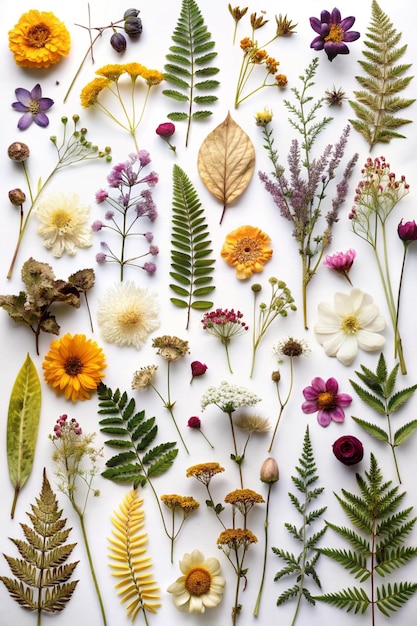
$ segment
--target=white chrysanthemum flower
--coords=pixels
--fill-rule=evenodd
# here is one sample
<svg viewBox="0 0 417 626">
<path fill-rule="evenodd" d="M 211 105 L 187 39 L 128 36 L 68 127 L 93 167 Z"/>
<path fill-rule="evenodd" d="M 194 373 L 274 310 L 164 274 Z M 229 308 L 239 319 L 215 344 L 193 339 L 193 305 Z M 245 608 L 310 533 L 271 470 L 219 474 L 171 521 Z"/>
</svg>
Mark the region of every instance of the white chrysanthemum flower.
<svg viewBox="0 0 417 626">
<path fill-rule="evenodd" d="M 221 570 L 219 560 L 213 557 L 206 559 L 202 553 L 198 550 L 194 550 L 190 553 L 186 553 L 183 558 L 179 563 L 180 569 L 183 575 L 168 587 L 167 591 L 173 595 L 173 600 L 175 605 L 178 610 L 192 614 L 204 613 L 206 608 L 216 607 L 221 602 L 225 584 L 225 579 L 219 575 Z"/>
<path fill-rule="evenodd" d="M 351 365 L 355 358 L 359 348 L 369 352 L 372 351 L 381 350 L 385 343 L 385 339 L 379 333 L 385 329 L 385 320 L 379 313 L 378 307 L 374 304 L 371 296 L 354 287 L 349 294 L 341 293 L 335 293 L 333 304 L 325 302 L 320 303 L 318 307 L 319 319 L 314 328 L 316 336 L 328 356 L 334 356 L 345 365 Z"/>
<path fill-rule="evenodd" d="M 41 223 L 37 231 L 44 239 L 45 248 L 52 250 L 53 256 L 59 258 L 65 253 L 71 256 L 75 255 L 78 248 L 86 248 L 92 246 L 92 230 L 89 224 L 90 216 L 90 206 L 79 203 L 79 196 L 74 193 L 55 192 L 42 197 L 36 205 L 35 214 Z"/>
<path fill-rule="evenodd" d="M 150 333 L 159 328 L 160 323 L 159 314 L 160 309 L 158 296 L 156 292 L 152 292 L 145 288 L 138 287 L 131 281 L 118 283 L 111 287 L 99 301 L 97 320 L 103 340 L 121 346 L 133 346 L 138 350 L 145 343 Z"/>
<path fill-rule="evenodd" d="M 212 386 L 208 388 L 201 398 L 201 406 L 203 410 L 210 404 L 214 404 L 219 407 L 222 411 L 229 413 L 234 411 L 243 406 L 252 406 L 262 400 L 256 394 L 245 388 L 230 384 L 226 381 L 222 381 L 219 387 Z"/>
</svg>

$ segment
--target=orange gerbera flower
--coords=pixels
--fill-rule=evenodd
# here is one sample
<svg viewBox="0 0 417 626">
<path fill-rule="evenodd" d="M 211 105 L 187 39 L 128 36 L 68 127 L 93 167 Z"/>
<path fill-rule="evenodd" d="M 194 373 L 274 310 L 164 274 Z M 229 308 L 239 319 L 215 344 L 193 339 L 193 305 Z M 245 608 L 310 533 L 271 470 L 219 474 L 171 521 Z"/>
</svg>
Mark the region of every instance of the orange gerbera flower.
<svg viewBox="0 0 417 626">
<path fill-rule="evenodd" d="M 9 31 L 9 47 L 13 54 L 17 65 L 30 68 L 46 68 L 60 61 L 62 57 L 68 55 L 71 41 L 69 32 L 63 23 L 51 12 L 40 12 L 36 10 L 30 10 L 22 15 L 13 29 Z"/>
<path fill-rule="evenodd" d="M 271 240 L 269 236 L 259 228 L 247 225 L 238 228 L 227 235 L 221 253 L 222 258 L 230 265 L 236 267 L 236 277 L 241 280 L 249 279 L 255 273 L 263 271 L 263 267 L 270 259 L 273 253 L 272 249 L 269 247 Z"/>
<path fill-rule="evenodd" d="M 69 332 L 60 339 L 53 341 L 42 365 L 44 372 L 45 381 L 53 388 L 57 394 L 64 392 L 66 398 L 73 401 L 89 399 L 92 391 L 96 389 L 104 376 L 103 370 L 106 366 L 104 353 L 97 343 L 88 338 L 83 333 L 72 336 Z"/>
</svg>

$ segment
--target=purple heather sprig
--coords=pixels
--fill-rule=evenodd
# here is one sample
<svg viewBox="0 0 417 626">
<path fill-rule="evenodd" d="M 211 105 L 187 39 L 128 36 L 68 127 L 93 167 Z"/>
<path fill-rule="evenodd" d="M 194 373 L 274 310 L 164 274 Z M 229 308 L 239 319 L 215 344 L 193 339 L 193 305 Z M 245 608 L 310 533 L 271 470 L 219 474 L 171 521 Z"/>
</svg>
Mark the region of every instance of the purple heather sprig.
<svg viewBox="0 0 417 626">
<path fill-rule="evenodd" d="M 120 264 L 120 280 L 123 281 L 125 266 L 137 266 L 151 274 L 157 269 L 155 263 L 148 261 L 142 264 L 138 263 L 139 259 L 155 256 L 159 253 L 158 247 L 152 243 L 153 235 L 150 231 L 140 232 L 133 230 L 135 224 L 140 218 L 145 217 L 152 223 L 157 217 L 157 210 L 150 189 L 143 189 L 138 193 L 137 185 L 146 185 L 151 188 L 158 183 L 158 175 L 153 171 L 146 175 L 143 174 L 143 169 L 152 162 L 150 156 L 145 149 L 130 155 L 128 160 L 114 166 L 107 178 L 109 191 L 101 189 L 96 193 L 96 204 L 105 204 L 112 207 L 104 213 L 106 222 L 97 219 L 92 225 L 92 230 L 97 233 L 107 229 L 122 237 L 121 250 L 119 256 L 114 252 L 107 242 L 101 241 L 102 251 L 95 256 L 98 263 L 114 262 Z M 127 257 L 127 241 L 129 237 L 143 237 L 148 246 L 146 251 L 136 256 Z M 118 191 L 117 196 L 113 197 L 110 193 L 114 189 Z"/>
<path fill-rule="evenodd" d="M 227 362 L 230 373 L 233 373 L 231 366 L 230 357 L 228 347 L 232 338 L 240 335 L 247 331 L 249 327 L 242 319 L 244 314 L 233 309 L 221 309 L 219 308 L 210 312 L 204 314 L 201 320 L 204 330 L 220 339 L 226 350 Z"/>
<path fill-rule="evenodd" d="M 394 333 L 395 356 L 399 359 L 402 374 L 406 374 L 407 370 L 403 352 L 401 337 L 398 326 L 398 306 L 393 295 L 390 267 L 393 262 L 387 246 L 387 230 L 386 225 L 388 217 L 396 206 L 409 192 L 409 186 L 404 175 L 397 177 L 395 173 L 391 171 L 390 165 L 383 156 L 373 159 L 369 157 L 361 171 L 362 179 L 358 184 L 354 201 L 354 205 L 349 215 L 354 233 L 369 244 L 373 249 L 389 312 Z"/>
<path fill-rule="evenodd" d="M 51 98 L 42 97 L 42 88 L 38 82 L 30 92 L 22 87 L 15 90 L 17 101 L 12 103 L 12 108 L 18 112 L 23 113 L 18 122 L 17 127 L 21 130 L 26 130 L 34 121 L 36 125 L 44 128 L 49 125 L 49 120 L 45 112 L 49 110 L 53 106 L 54 102 Z"/>
<path fill-rule="evenodd" d="M 345 42 L 353 42 L 360 38 L 360 33 L 355 31 L 350 31 L 355 21 L 355 17 L 352 16 L 342 19 L 340 9 L 334 8 L 331 13 L 327 10 L 321 11 L 320 19 L 313 17 L 310 18 L 310 24 L 312 28 L 318 35 L 311 43 L 310 47 L 317 51 L 324 50 L 329 60 L 332 61 L 337 55 L 342 54 L 344 55 L 349 54 L 349 49 Z"/>
</svg>

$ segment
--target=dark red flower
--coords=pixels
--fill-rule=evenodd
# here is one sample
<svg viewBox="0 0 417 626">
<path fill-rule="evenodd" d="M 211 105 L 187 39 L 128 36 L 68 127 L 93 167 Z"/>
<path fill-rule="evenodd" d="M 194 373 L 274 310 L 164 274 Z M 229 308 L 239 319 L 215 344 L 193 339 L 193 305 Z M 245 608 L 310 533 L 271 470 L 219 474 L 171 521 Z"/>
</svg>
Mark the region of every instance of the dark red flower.
<svg viewBox="0 0 417 626">
<path fill-rule="evenodd" d="M 408 221 L 404 225 L 402 219 L 398 226 L 398 234 L 401 240 L 405 242 L 408 242 L 417 240 L 417 225 L 415 221 Z"/>
<path fill-rule="evenodd" d="M 319 35 L 311 42 L 310 47 L 317 51 L 324 50 L 330 62 L 339 54 L 349 54 L 349 50 L 347 46 L 344 42 L 352 42 L 356 40 L 360 37 L 360 33 L 355 31 L 349 31 L 355 21 L 355 17 L 352 16 L 342 19 L 339 9 L 334 8 L 331 13 L 326 10 L 322 11 L 320 18 L 310 17 L 310 24 L 312 28 Z"/>
<path fill-rule="evenodd" d="M 190 382 L 196 377 L 204 375 L 207 369 L 207 365 L 204 364 L 198 361 L 194 361 L 191 363 L 191 367 L 192 377 Z"/>
<path fill-rule="evenodd" d="M 333 445 L 333 452 L 338 460 L 348 466 L 356 464 L 362 460 L 364 453 L 363 446 L 360 440 L 351 435 L 345 435 L 336 440 Z"/>
<path fill-rule="evenodd" d="M 194 429 L 200 429 L 201 427 L 201 422 L 200 418 L 196 416 L 191 416 L 188 421 L 187 426 Z"/>
<path fill-rule="evenodd" d="M 157 127 L 155 132 L 160 136 L 165 137 L 171 137 L 175 132 L 175 126 L 174 124 L 170 122 L 165 122 L 167 123 L 162 123 Z"/>
</svg>

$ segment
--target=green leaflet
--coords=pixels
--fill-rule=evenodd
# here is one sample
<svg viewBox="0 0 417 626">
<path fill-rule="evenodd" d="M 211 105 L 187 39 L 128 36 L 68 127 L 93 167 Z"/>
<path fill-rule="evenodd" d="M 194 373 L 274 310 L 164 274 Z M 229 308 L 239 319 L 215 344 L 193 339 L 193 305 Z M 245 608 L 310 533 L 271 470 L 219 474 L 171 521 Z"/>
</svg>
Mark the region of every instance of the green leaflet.
<svg viewBox="0 0 417 626">
<path fill-rule="evenodd" d="M 314 599 L 354 613 L 364 613 L 370 608 L 372 613 L 372 624 L 375 624 L 375 614 L 377 609 L 386 616 L 398 610 L 417 590 L 417 583 L 407 582 L 400 582 L 380 584 L 380 578 L 385 578 L 408 563 L 417 556 L 417 547 L 405 546 L 405 541 L 414 528 L 417 518 L 411 518 L 412 507 L 398 510 L 406 494 L 398 492 L 398 487 L 391 487 L 392 481 L 385 481 L 375 457 L 371 454 L 369 471 L 363 475 L 357 474 L 356 478 L 359 494 L 342 489 L 342 496 L 335 496 L 354 529 L 327 523 L 328 527 L 351 546 L 352 550 L 333 548 L 317 548 L 318 552 L 334 560 L 350 572 L 361 585 L 314 597 Z"/>
<path fill-rule="evenodd" d="M 203 208 L 194 187 L 186 174 L 177 164 L 173 166 L 173 188 L 171 246 L 171 268 L 170 277 L 176 282 L 169 285 L 177 297 L 171 298 L 171 302 L 176 306 L 187 310 L 187 318 L 186 329 L 189 325 L 191 309 L 206 310 L 212 307 L 213 303 L 203 298 L 211 293 L 216 288 L 211 284 L 215 260 L 211 258 L 212 252 L 210 244 L 208 228 Z"/>
<path fill-rule="evenodd" d="M 79 581 L 69 581 L 79 561 L 66 563 L 76 544 L 67 542 L 71 528 L 65 528 L 67 520 L 61 518 L 62 510 L 58 508 L 58 502 L 44 471 L 42 487 L 40 495 L 31 506 L 31 512 L 27 513 L 32 527 L 26 524 L 21 524 L 26 541 L 18 539 L 11 539 L 12 543 L 16 546 L 21 558 L 16 558 L 4 555 L 14 577 L 0 576 L 10 595 L 21 607 L 37 614 L 39 625 L 42 612 L 50 614 L 62 611 L 71 598 L 74 591 Z"/>
<path fill-rule="evenodd" d="M 13 519 L 17 500 L 20 491 L 25 484 L 32 470 L 39 426 L 41 403 L 41 387 L 39 377 L 35 366 L 28 353 L 25 361 L 16 378 L 12 391 L 9 404 L 7 428 L 7 456 L 10 479 L 15 489 L 15 493 L 11 513 Z"/>
<path fill-rule="evenodd" d="M 217 55 L 214 50 L 215 44 L 211 39 L 211 33 L 207 31 L 202 15 L 195 0 L 183 0 L 180 15 L 172 37 L 174 45 L 169 48 L 169 52 L 166 56 L 167 62 L 164 68 L 164 79 L 176 89 L 165 89 L 162 93 L 166 96 L 179 102 L 187 102 L 186 108 L 187 112 L 175 111 L 168 114 L 168 118 L 174 121 L 188 120 L 185 145 L 188 145 L 191 120 L 205 119 L 213 113 L 209 110 L 194 110 L 196 105 L 207 105 L 215 103 L 218 98 L 210 94 L 206 95 L 195 95 L 196 91 L 211 91 L 219 86 L 219 81 L 207 78 L 217 74 L 219 69 L 210 65 Z"/>
<path fill-rule="evenodd" d="M 366 48 L 361 52 L 366 59 L 358 61 L 367 76 L 355 76 L 362 90 L 353 92 L 357 101 L 348 101 L 357 116 L 358 120 L 349 120 L 353 127 L 365 138 L 371 149 L 377 143 L 387 144 L 394 138 L 405 138 L 396 130 L 401 126 L 409 123 L 413 120 L 397 117 L 397 113 L 412 104 L 416 100 L 400 98 L 398 94 L 408 86 L 414 76 L 404 76 L 412 64 L 396 64 L 406 51 L 407 45 L 397 47 L 401 37 L 386 14 L 382 11 L 376 0 L 372 0 L 372 17 L 365 42 Z"/>
</svg>

